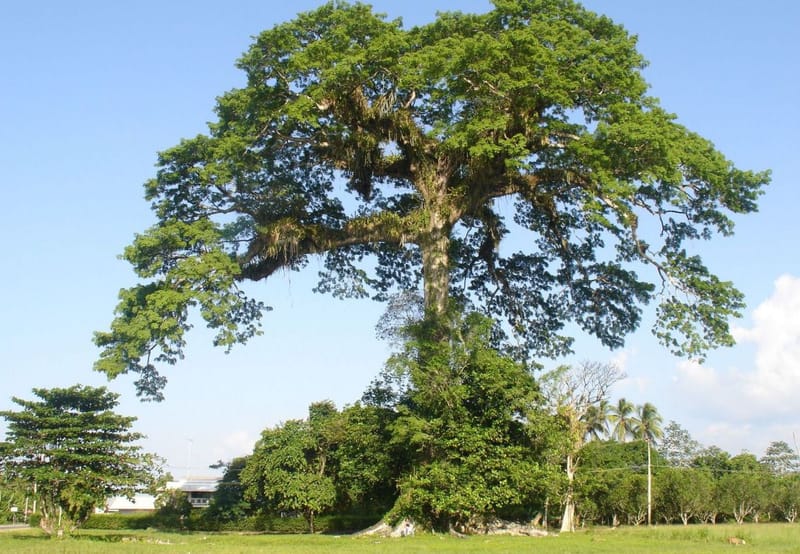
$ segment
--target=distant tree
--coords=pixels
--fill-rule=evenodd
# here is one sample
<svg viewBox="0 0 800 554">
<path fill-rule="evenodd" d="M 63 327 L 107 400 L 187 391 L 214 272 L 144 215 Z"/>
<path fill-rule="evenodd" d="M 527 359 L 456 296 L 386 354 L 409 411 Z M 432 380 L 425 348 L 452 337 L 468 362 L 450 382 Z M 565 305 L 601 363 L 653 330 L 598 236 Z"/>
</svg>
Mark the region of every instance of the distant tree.
<svg viewBox="0 0 800 554">
<path fill-rule="evenodd" d="M 265 280 L 283 269 L 298 270 L 320 255 L 325 266 L 316 290 L 342 297 L 387 298 L 395 290 L 422 289 L 426 314 L 443 317 L 452 296 L 506 322 L 521 355 L 560 355 L 570 350 L 573 339 L 563 332 L 570 322 L 615 348 L 641 323 L 641 306 L 658 299 L 654 333 L 672 352 L 699 357 L 710 348 L 734 343 L 727 322 L 743 308 L 743 294 L 711 273 L 689 246 L 692 240 L 733 233 L 732 215 L 753 212 L 768 174 L 739 170 L 707 140 L 685 128 L 651 96 L 641 72 L 646 63 L 626 29 L 570 0 L 495 0 L 493 9 L 485 14 L 440 13 L 432 23 L 408 29 L 359 3 L 332 2 L 260 34 L 237 64 L 247 74 L 245 84 L 220 96 L 208 134 L 188 139 L 159 155 L 157 176 L 145 185 L 158 221 L 123 252 L 142 282 L 122 291 L 110 330 L 94 337 L 102 350 L 95 368 L 113 377 L 130 371 L 139 375 L 136 386 L 145 398 L 160 399 L 166 381 L 156 366 L 180 360 L 193 307 L 217 333 L 214 343 L 228 347 L 256 335 L 264 305 L 243 295 L 241 282 Z M 514 222 L 532 236 L 519 252 L 499 248 Z"/>
<path fill-rule="evenodd" d="M 800 457 L 795 450 L 790 447 L 785 441 L 773 441 L 767 448 L 764 455 L 759 461 L 771 471 L 775 476 L 781 476 L 800 471 Z"/>
<path fill-rule="evenodd" d="M 709 470 L 715 479 L 719 479 L 732 470 L 730 453 L 724 451 L 716 446 L 712 445 L 701 450 L 692 461 L 692 467 L 705 468 Z"/>
<path fill-rule="evenodd" d="M 658 451 L 664 458 L 670 466 L 675 467 L 687 468 L 691 466 L 693 461 L 698 455 L 701 449 L 700 443 L 693 439 L 687 430 L 674 421 L 670 421 L 663 429 L 663 436 L 658 447 Z"/>
<path fill-rule="evenodd" d="M 636 438 L 650 443 L 654 445 L 663 435 L 663 431 L 661 426 L 662 418 L 653 404 L 649 403 L 636 407 L 637 415 L 632 423 L 631 428 L 632 435 Z"/>
<path fill-rule="evenodd" d="M 638 441 L 622 443 L 615 441 L 590 441 L 583 446 L 578 455 L 581 462 L 581 470 L 576 474 L 575 489 L 576 513 L 592 513 L 597 520 L 616 527 L 620 522 L 620 518 L 627 518 L 628 513 L 621 508 L 621 500 L 616 491 L 622 486 L 622 480 L 632 473 L 640 474 L 645 479 L 643 461 L 646 456 L 646 445 Z M 663 464 L 663 460 L 654 452 L 654 464 L 657 468 Z M 646 516 L 646 479 L 644 480 L 645 510 Z M 591 505 L 588 509 L 584 506 L 587 502 Z"/>
<path fill-rule="evenodd" d="M 608 426 L 610 405 L 606 399 L 602 399 L 599 403 L 589 406 L 582 418 L 583 423 L 585 424 L 586 434 L 585 440 L 599 440 L 605 438 L 609 435 L 609 430 Z"/>
<path fill-rule="evenodd" d="M 769 487 L 768 475 L 753 454 L 745 453 L 730 458 L 730 471 L 721 477 L 718 484 L 722 510 L 732 515 L 738 524 L 742 524 L 747 517 L 751 515 L 757 523 L 760 510 L 766 507 L 768 500 L 767 496 Z"/>
<path fill-rule="evenodd" d="M 772 504 L 778 515 L 780 517 L 791 523 L 796 522 L 800 513 L 800 474 L 795 473 L 781 476 L 776 480 L 771 496 Z"/>
<path fill-rule="evenodd" d="M 396 481 L 408 468 L 411 455 L 406 445 L 392 444 L 392 431 L 397 415 L 396 411 L 385 408 L 358 403 L 342 410 L 341 421 L 343 428 L 342 440 L 337 446 L 335 455 L 337 468 L 336 481 L 339 508 L 346 510 L 381 516 L 389 511 L 394 504 L 397 496 Z"/>
<path fill-rule="evenodd" d="M 241 474 L 245 500 L 273 513 L 286 512 L 299 512 L 306 518 L 310 534 L 315 532 L 315 516 L 333 506 L 337 497 L 333 479 L 326 471 L 328 452 L 323 453 L 308 420 L 290 420 L 272 429 L 264 430 Z"/>
<path fill-rule="evenodd" d="M 620 442 L 625 442 L 629 436 L 633 434 L 635 419 L 635 405 L 624 398 L 620 398 L 616 405 L 612 405 L 609 415 L 609 422 L 613 425 L 612 432 L 612 437 Z"/>
<path fill-rule="evenodd" d="M 628 524 L 637 526 L 646 521 L 647 513 L 647 481 L 646 476 L 638 473 L 625 473 L 612 491 L 611 489 L 608 499 L 617 512 L 624 515 Z"/>
<path fill-rule="evenodd" d="M 241 473 L 249 460 L 249 456 L 235 458 L 228 463 L 220 464 L 224 469 L 224 473 L 212 497 L 208 508 L 203 515 L 214 521 L 225 522 L 240 520 L 248 515 L 250 511 L 250 503 L 245 500 L 243 487 L 240 479 Z"/>
<path fill-rule="evenodd" d="M 699 517 L 707 509 L 713 493 L 713 479 L 707 470 L 682 467 L 682 468 L 671 467 L 659 472 L 656 489 L 655 502 L 658 511 L 667 522 L 679 519 L 686 526 L 693 517 Z"/>
<path fill-rule="evenodd" d="M 578 464 L 577 454 L 583 445 L 587 436 L 603 428 L 606 424 L 604 414 L 607 404 L 607 397 L 612 386 L 624 377 L 624 373 L 615 365 L 595 362 L 584 362 L 575 366 L 562 366 L 551 372 L 542 376 L 540 385 L 543 394 L 552 409 L 564 422 L 567 432 L 568 440 L 564 446 L 565 469 L 568 482 L 568 489 L 565 496 L 561 528 L 561 532 L 570 532 L 575 530 L 575 504 L 573 496 L 573 484 Z"/>
<path fill-rule="evenodd" d="M 7 421 L 6 441 L 0 444 L 0 457 L 5 475 L 36 488 L 38 505 L 42 514 L 41 527 L 50 533 L 66 528 L 71 530 L 81 525 L 97 506 L 102 506 L 108 497 L 115 495 L 132 495 L 136 492 L 146 490 L 160 471 L 156 458 L 146 453 L 136 443 L 144 436 L 130 430 L 136 418 L 119 415 L 112 410 L 118 405 L 118 395 L 103 388 L 76 385 L 68 388 L 32 389 L 38 400 L 26 400 L 14 397 L 12 401 L 23 409 L 19 411 L 1 411 L 0 416 Z"/>
</svg>

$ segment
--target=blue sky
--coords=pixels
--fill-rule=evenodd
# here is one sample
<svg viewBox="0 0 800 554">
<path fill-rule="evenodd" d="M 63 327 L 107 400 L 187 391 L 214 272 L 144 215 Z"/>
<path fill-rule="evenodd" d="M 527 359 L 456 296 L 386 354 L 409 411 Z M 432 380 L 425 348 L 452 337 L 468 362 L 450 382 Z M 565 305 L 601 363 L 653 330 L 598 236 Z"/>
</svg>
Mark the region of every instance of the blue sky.
<svg viewBox="0 0 800 554">
<path fill-rule="evenodd" d="M 306 0 L 285 3 L 246 0 L 212 1 L 129 2 L 31 0 L 5 3 L 0 20 L 0 117 L 0 158 L 3 210 L 0 220 L 3 260 L 0 276 L 0 409 L 11 408 L 10 396 L 29 397 L 31 388 L 107 383 L 90 368 L 98 353 L 90 337 L 109 324 L 119 288 L 133 284 L 134 274 L 117 256 L 135 235 L 154 222 L 143 196 L 142 183 L 153 175 L 156 152 L 205 130 L 217 95 L 243 82 L 233 64 L 258 32 L 320 3 Z M 645 323 L 621 351 L 607 352 L 590 339 L 580 338 L 575 358 L 618 362 L 629 375 L 613 392 L 636 403 L 654 402 L 665 418 L 677 420 L 704 444 L 716 444 L 736 454 L 744 448 L 760 455 L 771 440 L 791 441 L 800 429 L 800 261 L 795 244 L 800 236 L 797 137 L 800 127 L 800 65 L 796 38 L 800 9 L 792 0 L 766 2 L 697 0 L 590 0 L 585 6 L 610 16 L 639 37 L 639 49 L 651 63 L 645 73 L 654 94 L 683 124 L 712 140 L 738 167 L 773 171 L 773 182 L 762 199 L 760 212 L 737 220 L 736 236 L 697 245 L 712 269 L 744 291 L 748 305 L 744 318 L 735 323 L 739 346 L 712 353 L 703 367 L 671 356 L 653 340 Z M 303 417 L 309 402 L 329 398 L 341 405 L 355 401 L 380 368 L 389 350 L 374 338 L 374 326 L 384 307 L 367 301 L 339 301 L 311 293 L 317 266 L 313 262 L 305 273 L 282 274 L 249 289 L 276 309 L 265 317 L 265 335 L 227 355 L 211 347 L 209 335 L 199 328 L 191 336 L 186 359 L 167 373 L 170 379 L 163 404 L 140 403 L 127 376 L 107 384 L 123 396 L 119 412 L 139 417 L 136 428 L 149 436 L 145 447 L 167 457 L 173 475 L 208 473 L 207 464 L 247 453 L 261 430 L 289 418 Z M 488 0 L 373 1 L 376 8 L 411 25 L 430 21 L 438 10 L 486 11 Z"/>
</svg>

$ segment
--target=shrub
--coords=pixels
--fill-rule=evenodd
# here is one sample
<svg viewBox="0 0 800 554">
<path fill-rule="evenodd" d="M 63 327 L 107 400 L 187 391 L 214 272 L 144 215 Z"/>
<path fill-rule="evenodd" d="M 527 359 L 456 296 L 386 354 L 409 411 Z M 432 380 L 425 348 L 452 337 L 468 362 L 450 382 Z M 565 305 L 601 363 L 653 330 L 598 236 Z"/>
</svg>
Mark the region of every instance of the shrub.
<svg viewBox="0 0 800 554">
<path fill-rule="evenodd" d="M 82 527 L 85 529 L 110 530 L 139 530 L 157 526 L 155 514 L 149 513 L 127 514 L 110 513 L 108 514 L 97 514 L 91 515 Z"/>
</svg>

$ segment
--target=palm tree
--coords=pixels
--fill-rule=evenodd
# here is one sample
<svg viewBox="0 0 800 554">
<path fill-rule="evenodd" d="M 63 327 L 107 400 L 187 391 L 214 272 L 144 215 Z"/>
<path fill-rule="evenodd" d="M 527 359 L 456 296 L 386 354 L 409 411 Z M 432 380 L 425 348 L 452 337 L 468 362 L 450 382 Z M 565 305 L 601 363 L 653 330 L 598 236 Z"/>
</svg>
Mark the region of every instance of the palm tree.
<svg viewBox="0 0 800 554">
<path fill-rule="evenodd" d="M 650 442 L 652 444 L 656 444 L 658 439 L 663 436 L 662 423 L 663 419 L 653 404 L 648 402 L 637 407 L 637 417 L 633 423 L 633 433 L 636 438 Z"/>
<path fill-rule="evenodd" d="M 628 436 L 633 434 L 633 426 L 635 421 L 634 414 L 635 406 L 624 398 L 620 398 L 617 404 L 611 408 L 608 417 L 609 422 L 613 425 L 612 438 L 624 443 Z"/>
<path fill-rule="evenodd" d="M 601 439 L 609 434 L 608 424 L 609 418 L 609 405 L 607 400 L 603 399 L 596 404 L 589 406 L 586 410 L 581 419 L 583 423 L 585 432 L 584 436 L 584 440 Z"/>
</svg>

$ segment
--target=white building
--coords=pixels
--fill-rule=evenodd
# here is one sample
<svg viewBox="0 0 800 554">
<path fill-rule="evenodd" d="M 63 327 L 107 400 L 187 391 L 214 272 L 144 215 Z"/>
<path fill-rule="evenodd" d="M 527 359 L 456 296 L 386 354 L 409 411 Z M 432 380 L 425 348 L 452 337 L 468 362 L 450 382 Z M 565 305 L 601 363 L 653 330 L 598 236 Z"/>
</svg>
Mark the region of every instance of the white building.
<svg viewBox="0 0 800 554">
<path fill-rule="evenodd" d="M 208 508 L 212 496 L 216 490 L 221 479 L 220 477 L 189 477 L 181 480 L 171 481 L 166 484 L 166 490 L 179 490 L 185 492 L 189 501 L 194 508 Z M 117 496 L 109 498 L 104 509 L 98 508 L 97 512 L 128 513 L 156 511 L 155 496 L 148 494 L 137 494 L 130 500 L 123 496 Z"/>
</svg>

